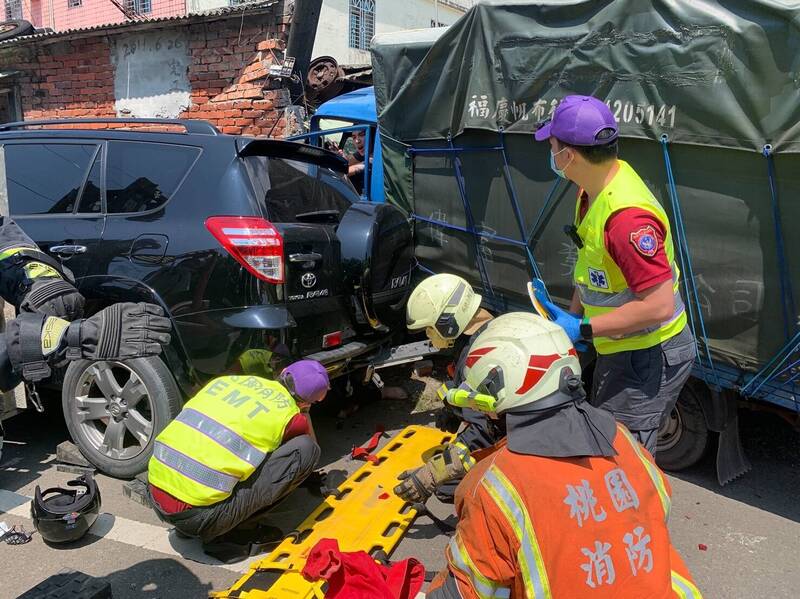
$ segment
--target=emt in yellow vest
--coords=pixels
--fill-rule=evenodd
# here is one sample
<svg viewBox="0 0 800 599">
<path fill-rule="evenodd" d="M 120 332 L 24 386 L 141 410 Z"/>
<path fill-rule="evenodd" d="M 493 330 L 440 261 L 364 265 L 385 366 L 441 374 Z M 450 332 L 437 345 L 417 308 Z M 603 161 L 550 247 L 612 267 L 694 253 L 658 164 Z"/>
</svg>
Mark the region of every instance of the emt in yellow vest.
<svg viewBox="0 0 800 599">
<path fill-rule="evenodd" d="M 308 413 L 310 405 L 324 399 L 330 386 L 325 367 L 313 360 L 301 360 L 290 365 L 279 374 L 279 382 L 253 376 L 224 376 L 211 381 L 185 405 L 182 411 L 155 439 L 153 455 L 147 468 L 151 502 L 158 516 L 186 536 L 199 537 L 205 544 L 225 542 L 224 535 L 247 521 L 257 520 L 264 512 L 291 492 L 313 471 L 320 453 Z"/>
<path fill-rule="evenodd" d="M 687 324 L 685 307 L 679 292 L 679 273 L 668 219 L 663 209 L 642 180 L 626 162 L 618 159 L 618 125 L 608 106 L 597 98 L 573 95 L 563 99 L 549 121 L 534 134 L 537 141 L 549 140 L 551 147 L 551 167 L 558 176 L 572 180 L 580 189 L 571 236 L 578 247 L 578 257 L 574 270 L 575 291 L 568 311 L 563 310 L 542 297 L 538 297 L 574 342 L 592 342 L 598 354 L 591 403 L 612 412 L 654 456 L 658 429 L 670 413 L 690 373 L 695 353 L 695 340 Z"/>
</svg>

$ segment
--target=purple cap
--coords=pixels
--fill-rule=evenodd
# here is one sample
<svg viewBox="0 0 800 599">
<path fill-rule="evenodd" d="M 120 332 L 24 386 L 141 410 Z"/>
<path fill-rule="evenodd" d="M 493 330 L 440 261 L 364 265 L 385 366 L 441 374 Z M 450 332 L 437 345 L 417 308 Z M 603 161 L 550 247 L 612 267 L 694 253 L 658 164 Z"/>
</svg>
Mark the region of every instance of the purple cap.
<svg viewBox="0 0 800 599">
<path fill-rule="evenodd" d="M 551 119 L 535 132 L 536 141 L 543 141 L 552 136 L 568 145 L 581 146 L 591 146 L 609 144 L 618 137 L 618 126 L 613 114 L 608 106 L 600 100 L 592 96 L 570 95 L 564 98 L 556 108 Z M 598 138 L 600 131 L 611 129 L 612 133 Z"/>
<path fill-rule="evenodd" d="M 306 403 L 315 403 L 324 399 L 330 386 L 329 376 L 324 366 L 315 360 L 306 359 L 295 362 L 286 367 L 279 375 L 280 382 L 298 399 Z"/>
</svg>

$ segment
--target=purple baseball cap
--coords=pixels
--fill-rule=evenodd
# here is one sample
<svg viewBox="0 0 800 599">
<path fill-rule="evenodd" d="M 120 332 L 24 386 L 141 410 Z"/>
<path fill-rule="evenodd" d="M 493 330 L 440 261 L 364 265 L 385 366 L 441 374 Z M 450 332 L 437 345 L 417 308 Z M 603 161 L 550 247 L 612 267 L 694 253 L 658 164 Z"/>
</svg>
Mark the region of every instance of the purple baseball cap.
<svg viewBox="0 0 800 599">
<path fill-rule="evenodd" d="M 329 376 L 324 366 L 315 360 L 305 359 L 293 363 L 286 367 L 279 375 L 279 381 L 297 398 L 306 403 L 315 403 L 324 399 L 330 386 Z"/>
<path fill-rule="evenodd" d="M 570 95 L 565 97 L 555 109 L 552 119 L 544 123 L 535 133 L 535 140 L 540 141 L 546 140 L 551 136 L 569 145 L 578 146 L 591 146 L 608 144 L 618 138 L 618 126 L 613 114 L 608 106 L 600 100 L 592 96 Z M 612 129 L 611 133 L 598 137 L 601 131 Z"/>
</svg>

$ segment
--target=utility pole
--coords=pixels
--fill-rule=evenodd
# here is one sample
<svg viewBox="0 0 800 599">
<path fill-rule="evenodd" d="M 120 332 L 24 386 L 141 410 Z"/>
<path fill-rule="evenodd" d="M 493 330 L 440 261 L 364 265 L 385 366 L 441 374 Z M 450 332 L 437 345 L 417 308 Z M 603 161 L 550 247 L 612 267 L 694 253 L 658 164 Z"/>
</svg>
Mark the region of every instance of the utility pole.
<svg viewBox="0 0 800 599">
<path fill-rule="evenodd" d="M 438 4 L 438 0 L 434 0 L 435 14 L 435 26 L 438 27 L 440 22 L 439 19 Z"/>
</svg>

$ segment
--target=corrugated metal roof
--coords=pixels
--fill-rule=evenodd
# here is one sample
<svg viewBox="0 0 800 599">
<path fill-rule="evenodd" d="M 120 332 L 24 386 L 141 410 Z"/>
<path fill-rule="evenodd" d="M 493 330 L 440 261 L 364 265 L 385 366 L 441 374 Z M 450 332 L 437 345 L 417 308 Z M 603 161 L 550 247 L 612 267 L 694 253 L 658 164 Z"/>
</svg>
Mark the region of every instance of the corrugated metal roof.
<svg viewBox="0 0 800 599">
<path fill-rule="evenodd" d="M 220 17 L 235 16 L 248 12 L 254 12 L 269 8 L 278 3 L 280 0 L 264 0 L 260 2 L 255 2 L 183 15 L 177 15 L 154 18 L 145 18 L 89 27 L 64 30 L 43 32 L 20 36 L 0 42 L 0 48 L 21 44 L 36 42 L 54 42 L 59 41 L 63 38 L 82 37 L 88 37 L 122 29 L 135 29 L 146 28 L 155 24 L 166 24 L 201 21 Z"/>
</svg>

